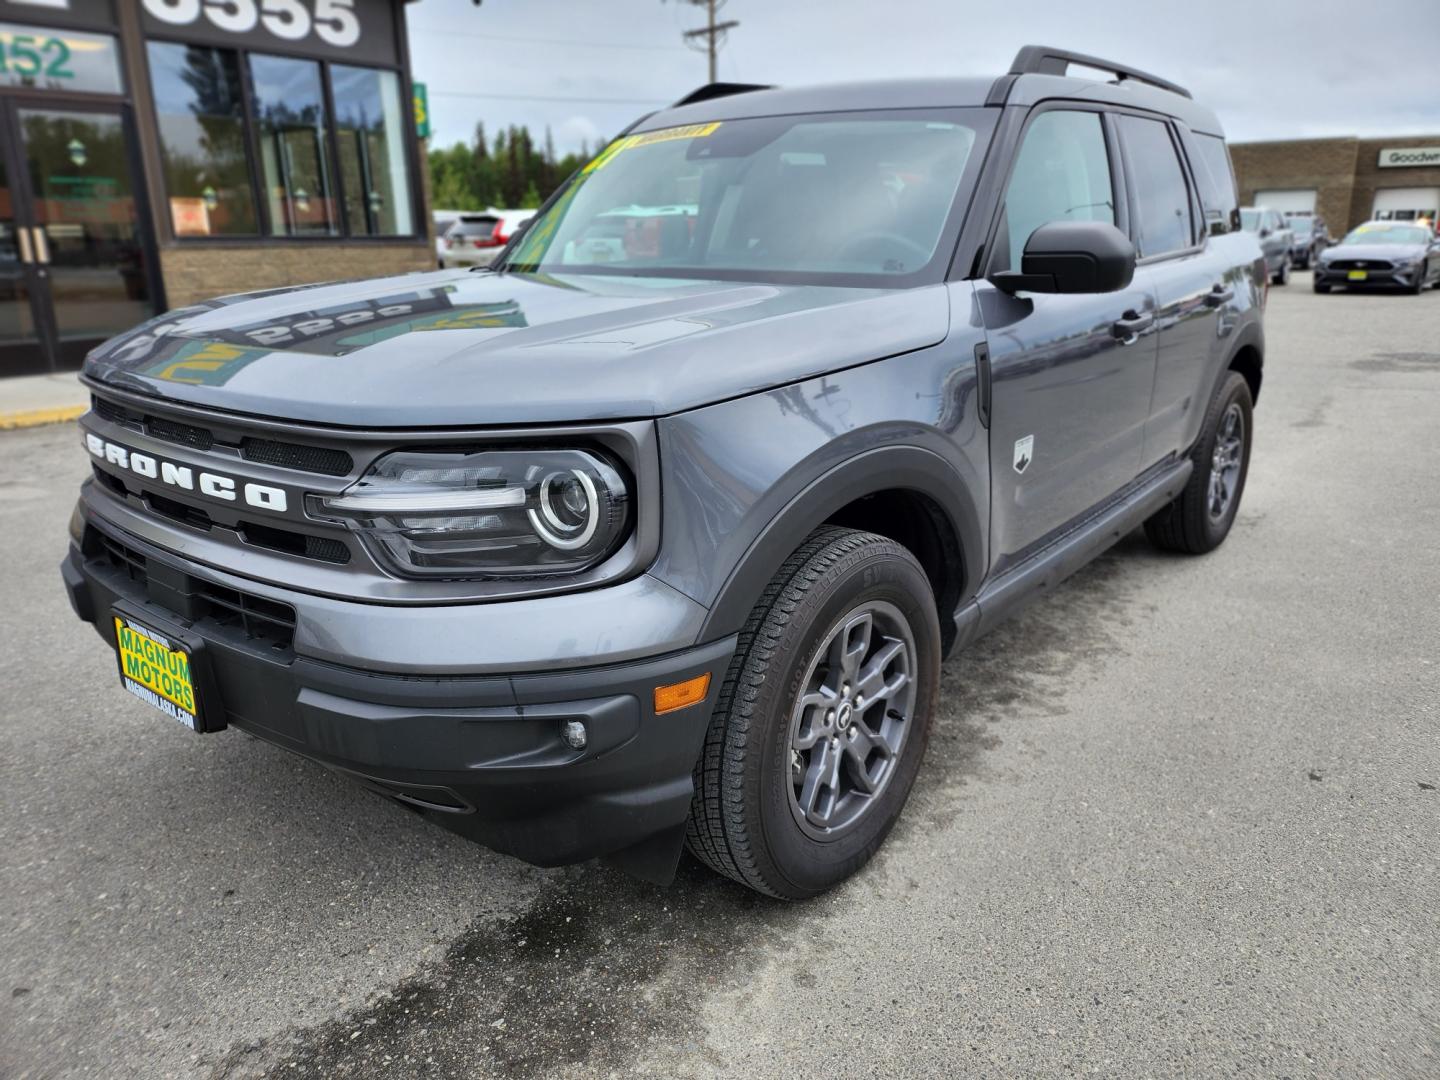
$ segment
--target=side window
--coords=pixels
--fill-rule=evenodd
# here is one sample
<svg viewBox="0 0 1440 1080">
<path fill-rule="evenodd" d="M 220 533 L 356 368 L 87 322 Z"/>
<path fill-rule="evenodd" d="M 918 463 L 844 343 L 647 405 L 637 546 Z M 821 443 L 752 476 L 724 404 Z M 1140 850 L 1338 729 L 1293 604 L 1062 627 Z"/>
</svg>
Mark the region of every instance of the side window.
<svg viewBox="0 0 1440 1080">
<path fill-rule="evenodd" d="M 1238 200 L 1231 161 L 1224 140 L 1214 136 L 1192 133 L 1190 144 L 1195 150 L 1194 171 L 1199 188 L 1207 232 L 1212 236 L 1221 235 L 1238 230 Z"/>
<path fill-rule="evenodd" d="M 1143 257 L 1157 256 L 1189 247 L 1195 242 L 1190 195 L 1168 126 L 1160 121 L 1124 114 L 1119 119 L 1133 173 L 1134 196 L 1139 228 L 1139 254 Z"/>
<path fill-rule="evenodd" d="M 1094 112 L 1053 110 L 1039 114 L 1026 131 L 1007 190 L 1005 206 L 1007 228 L 1002 235 L 1008 242 L 1008 253 L 998 250 L 995 270 L 1019 270 L 1024 244 L 1037 227 L 1053 221 L 1099 221 L 1115 224 L 1113 185 L 1100 114 Z"/>
</svg>

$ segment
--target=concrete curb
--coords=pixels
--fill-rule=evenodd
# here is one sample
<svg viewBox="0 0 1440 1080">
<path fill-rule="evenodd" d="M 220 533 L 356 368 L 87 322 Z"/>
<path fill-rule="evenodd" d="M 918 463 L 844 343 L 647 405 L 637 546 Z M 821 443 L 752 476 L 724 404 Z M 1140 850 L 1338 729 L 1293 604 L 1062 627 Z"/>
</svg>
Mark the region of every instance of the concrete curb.
<svg viewBox="0 0 1440 1080">
<path fill-rule="evenodd" d="M 76 419 L 88 410 L 88 405 L 71 406 L 28 410 L 0 413 L 0 430 L 21 429 L 66 422 Z"/>
</svg>

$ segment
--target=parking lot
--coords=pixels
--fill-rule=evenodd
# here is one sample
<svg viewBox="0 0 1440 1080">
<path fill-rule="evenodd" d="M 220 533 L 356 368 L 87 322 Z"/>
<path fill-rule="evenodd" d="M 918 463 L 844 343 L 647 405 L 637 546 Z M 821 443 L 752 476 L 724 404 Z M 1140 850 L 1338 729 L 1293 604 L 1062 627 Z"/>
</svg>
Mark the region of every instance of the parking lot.
<svg viewBox="0 0 1440 1080">
<path fill-rule="evenodd" d="M 832 894 L 805 905 L 780 906 L 685 864 L 673 889 L 650 888 L 597 865 L 543 872 L 468 844 L 307 762 L 234 731 L 198 738 L 120 691 L 112 652 L 68 611 L 57 571 L 75 488 L 88 469 L 72 424 L 0 434 L 0 580 L 8 661 L 0 671 L 0 1076 L 807 1076 L 822 1075 L 1433 1077 L 1440 1071 L 1440 296 L 1312 295 L 1306 273 L 1270 295 L 1266 376 L 1248 490 L 1231 540 L 1203 560 L 1162 556 L 1136 535 L 945 669 L 938 729 L 903 822 L 868 870 Z"/>
</svg>

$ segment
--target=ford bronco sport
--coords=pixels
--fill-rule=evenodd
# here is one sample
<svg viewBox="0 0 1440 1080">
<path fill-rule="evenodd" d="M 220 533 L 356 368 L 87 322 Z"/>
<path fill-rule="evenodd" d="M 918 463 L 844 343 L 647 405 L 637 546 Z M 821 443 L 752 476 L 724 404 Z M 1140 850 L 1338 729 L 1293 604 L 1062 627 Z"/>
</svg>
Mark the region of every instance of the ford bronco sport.
<svg viewBox="0 0 1440 1080">
<path fill-rule="evenodd" d="M 83 484 L 63 573 L 73 607 L 116 650 L 123 687 L 198 732 L 234 727 L 316 760 L 467 836 L 540 865 L 600 857 L 651 880 L 668 881 L 685 846 L 715 870 L 774 897 L 806 898 L 864 865 L 897 819 L 917 774 L 934 714 L 941 661 L 1140 525 L 1161 548 L 1203 554 L 1226 539 L 1244 488 L 1262 369 L 1265 268 L 1255 237 L 1240 231 L 1232 168 L 1216 117 L 1178 86 L 1131 68 L 1053 49 L 1027 46 L 1000 78 L 912 80 L 794 90 L 714 84 L 637 123 L 557 192 L 491 267 L 233 296 L 173 311 L 95 349 L 82 373 L 94 400 L 80 427 L 94 475 Z"/>
</svg>

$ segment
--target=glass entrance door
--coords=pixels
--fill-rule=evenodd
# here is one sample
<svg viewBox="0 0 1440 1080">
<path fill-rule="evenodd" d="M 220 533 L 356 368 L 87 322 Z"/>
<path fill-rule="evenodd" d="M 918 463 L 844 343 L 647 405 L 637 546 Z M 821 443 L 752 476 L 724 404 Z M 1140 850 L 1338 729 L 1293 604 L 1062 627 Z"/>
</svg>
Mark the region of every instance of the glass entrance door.
<svg viewBox="0 0 1440 1080">
<path fill-rule="evenodd" d="M 40 322 L 36 316 L 34 302 L 37 268 L 33 258 L 33 242 L 30 230 L 18 222 L 18 198 L 4 154 L 0 152 L 0 375 L 49 370 L 41 339 Z M 5 130 L 0 122 L 0 135 Z"/>
<path fill-rule="evenodd" d="M 16 256 L 20 274 L 28 279 L 32 316 L 30 349 L 0 355 L 0 374 L 79 368 L 85 353 L 106 338 L 151 316 L 155 310 L 145 218 L 137 193 L 130 142 L 123 118 L 117 110 L 42 107 L 19 103 L 9 106 L 8 126 L 16 135 L 10 170 Z M 0 313 L 0 340 L 6 340 L 5 315 Z M 0 245 L 0 267 L 5 267 L 4 247 Z"/>
</svg>

